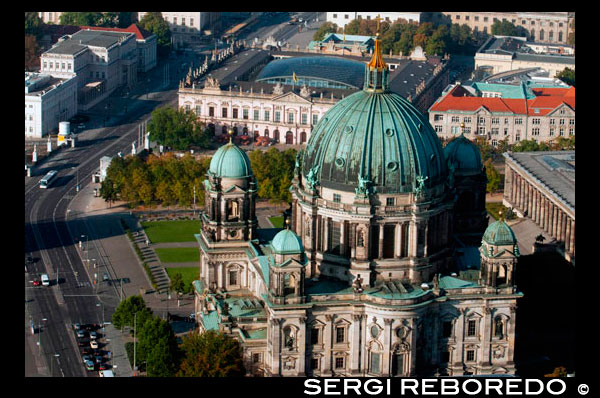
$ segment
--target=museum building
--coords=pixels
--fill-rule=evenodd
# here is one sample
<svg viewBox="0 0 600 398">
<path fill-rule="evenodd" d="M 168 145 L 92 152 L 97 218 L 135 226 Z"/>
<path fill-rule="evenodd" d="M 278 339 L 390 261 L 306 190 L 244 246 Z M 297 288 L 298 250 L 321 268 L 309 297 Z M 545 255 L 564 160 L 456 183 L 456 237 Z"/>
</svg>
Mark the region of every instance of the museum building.
<svg viewBox="0 0 600 398">
<path fill-rule="evenodd" d="M 205 183 L 205 206 L 202 216 L 202 230 L 196 236 L 200 251 L 200 278 L 194 282 L 196 319 L 201 331 L 214 330 L 229 334 L 240 341 L 248 374 L 268 376 L 404 376 L 490 374 L 514 374 L 515 314 L 517 300 L 522 296 L 513 282 L 519 254 L 515 234 L 502 219 L 488 225 L 485 209 L 485 172 L 479 151 L 471 141 L 461 136 L 444 149 L 426 117 L 406 100 L 388 89 L 388 71 L 377 37 L 373 56 L 364 69 L 364 88 L 336 103 L 317 123 L 304 150 L 299 153 L 290 190 L 293 198 L 284 229 L 259 229 L 255 211 L 257 185 L 247 154 L 230 141 L 213 155 Z"/>
</svg>

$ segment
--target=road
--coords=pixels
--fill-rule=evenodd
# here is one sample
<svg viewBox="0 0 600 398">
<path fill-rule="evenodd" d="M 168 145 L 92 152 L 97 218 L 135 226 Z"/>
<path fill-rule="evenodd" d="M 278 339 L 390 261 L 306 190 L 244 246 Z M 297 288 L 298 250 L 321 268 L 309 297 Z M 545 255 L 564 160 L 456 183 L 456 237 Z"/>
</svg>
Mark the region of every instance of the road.
<svg viewBox="0 0 600 398">
<path fill-rule="evenodd" d="M 261 42 L 267 39 L 271 36 L 277 41 L 285 42 L 298 33 L 299 23 L 289 24 L 290 18 L 289 13 L 277 13 L 273 15 L 262 14 L 257 23 L 237 37 L 237 39 L 246 39 L 249 45 L 256 38 Z M 297 17 L 305 21 L 309 21 L 309 27 L 316 26 L 324 21 L 324 17 L 325 13 L 309 12 L 300 12 Z M 314 22 L 318 14 L 320 22 Z"/>
<path fill-rule="evenodd" d="M 76 148 L 62 149 L 35 169 L 34 176 L 25 179 L 25 255 L 29 254 L 37 261 L 28 265 L 25 277 L 26 307 L 25 326 L 29 336 L 26 340 L 26 374 L 34 368 L 27 360 L 34 361 L 33 356 L 42 354 L 43 362 L 35 360 L 38 374 L 57 376 L 85 376 L 97 374 L 85 372 L 72 329 L 72 323 L 101 323 L 102 317 L 109 319 L 118 301 L 119 293 L 116 287 L 97 289 L 93 283 L 93 272 L 81 257 L 85 257 L 85 251 L 79 252 L 78 237 L 72 234 L 66 210 L 76 193 L 77 181 L 82 188 L 91 181 L 91 175 L 99 168 L 99 159 L 103 156 L 114 156 L 117 152 L 130 153 L 132 141 L 137 138 L 139 124 L 148 119 L 151 111 L 158 106 L 167 104 L 174 106 L 177 102 L 177 85 L 182 71 L 177 66 L 182 59 L 170 60 L 171 77 L 168 87 L 163 77 L 164 65 L 157 67 L 143 91 L 150 92 L 148 96 L 133 93 L 127 98 L 113 98 L 108 127 L 103 127 L 105 106 L 101 104 L 91 113 L 92 119 L 88 124 L 89 130 L 79 134 Z M 39 180 L 50 169 L 58 170 L 58 177 L 50 189 L 39 189 Z M 47 273 L 53 282 L 50 287 L 32 287 L 31 281 L 38 278 L 43 273 Z M 35 334 L 29 329 L 32 322 L 35 326 Z M 127 103 L 127 113 L 123 107 Z"/>
</svg>

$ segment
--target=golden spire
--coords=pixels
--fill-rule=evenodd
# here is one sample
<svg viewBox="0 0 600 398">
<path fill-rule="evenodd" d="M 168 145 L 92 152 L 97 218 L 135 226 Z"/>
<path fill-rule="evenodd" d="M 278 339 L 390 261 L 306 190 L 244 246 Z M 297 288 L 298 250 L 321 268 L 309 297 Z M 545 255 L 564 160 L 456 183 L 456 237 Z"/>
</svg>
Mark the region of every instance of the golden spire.
<svg viewBox="0 0 600 398">
<path fill-rule="evenodd" d="M 229 139 L 229 144 L 232 144 L 233 131 L 234 130 L 230 128 L 228 131 Z"/>
<path fill-rule="evenodd" d="M 375 42 L 375 46 L 373 56 L 369 63 L 368 64 L 369 69 L 373 69 L 375 68 L 379 70 L 381 70 L 387 68 L 387 64 L 385 63 L 383 59 L 382 52 L 380 44 L 380 41 L 378 37 L 376 37 Z"/>
<path fill-rule="evenodd" d="M 505 220 L 505 219 L 504 215 L 502 211 L 499 211 L 499 215 L 500 221 L 504 222 Z"/>
</svg>

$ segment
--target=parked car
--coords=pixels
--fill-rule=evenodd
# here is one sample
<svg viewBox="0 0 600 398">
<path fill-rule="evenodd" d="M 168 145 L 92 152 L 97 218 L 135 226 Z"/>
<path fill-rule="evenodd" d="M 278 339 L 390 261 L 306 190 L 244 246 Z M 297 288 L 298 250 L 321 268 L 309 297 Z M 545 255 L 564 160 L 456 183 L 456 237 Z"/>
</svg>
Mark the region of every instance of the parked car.
<svg viewBox="0 0 600 398">
<path fill-rule="evenodd" d="M 98 363 L 98 370 L 102 370 L 100 371 L 106 370 L 108 366 L 104 363 L 100 363 L 99 365 Z"/>
<path fill-rule="evenodd" d="M 89 357 L 94 354 L 94 350 L 89 347 L 83 347 L 80 352 L 89 358 Z"/>
<path fill-rule="evenodd" d="M 88 346 L 88 342 L 86 341 L 79 341 L 77 343 L 79 348 L 80 347 L 86 347 Z"/>
<path fill-rule="evenodd" d="M 94 340 L 91 340 L 90 343 L 90 347 L 96 349 L 98 348 L 98 342 Z"/>
<path fill-rule="evenodd" d="M 103 275 L 103 281 L 108 281 L 110 278 L 108 273 L 106 272 L 104 272 Z"/>
<path fill-rule="evenodd" d="M 33 280 L 32 282 L 33 286 L 41 286 L 41 281 L 37 280 Z"/>
<path fill-rule="evenodd" d="M 90 339 L 94 340 L 98 337 L 96 332 L 94 331 L 90 331 L 89 333 Z"/>
<path fill-rule="evenodd" d="M 98 355 L 96 357 L 95 355 L 95 360 L 96 364 L 99 364 L 103 362 L 103 357 Z"/>
<path fill-rule="evenodd" d="M 77 330 L 76 334 L 78 338 L 84 338 L 85 336 L 85 331 L 80 329 L 81 330 Z"/>
<path fill-rule="evenodd" d="M 93 371 L 95 370 L 95 366 L 93 362 L 89 360 L 88 359 L 85 363 L 86 369 L 89 371 Z"/>
<path fill-rule="evenodd" d="M 81 329 L 81 325 L 78 323 L 74 323 L 73 326 L 74 330 L 79 330 Z"/>
<path fill-rule="evenodd" d="M 88 361 L 91 361 L 91 357 L 88 355 L 84 355 L 83 354 L 82 359 L 84 363 Z"/>
</svg>

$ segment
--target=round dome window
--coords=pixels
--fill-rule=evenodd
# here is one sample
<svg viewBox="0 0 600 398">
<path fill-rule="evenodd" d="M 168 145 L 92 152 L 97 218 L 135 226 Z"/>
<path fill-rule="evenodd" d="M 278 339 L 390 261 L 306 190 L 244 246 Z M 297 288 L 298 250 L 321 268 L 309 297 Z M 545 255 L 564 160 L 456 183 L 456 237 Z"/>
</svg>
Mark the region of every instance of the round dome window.
<svg viewBox="0 0 600 398">
<path fill-rule="evenodd" d="M 337 158 L 335 161 L 336 166 L 340 168 L 342 168 L 345 164 L 345 162 L 343 158 Z"/>
<path fill-rule="evenodd" d="M 344 130 L 345 133 L 352 133 L 353 129 L 353 127 L 349 125 L 345 127 Z"/>
<path fill-rule="evenodd" d="M 394 134 L 394 130 L 392 129 L 387 129 L 386 132 L 385 132 L 387 136 L 392 137 Z"/>
<path fill-rule="evenodd" d="M 387 169 L 391 171 L 395 171 L 398 167 L 398 163 L 396 162 L 389 162 L 387 165 Z"/>
</svg>

